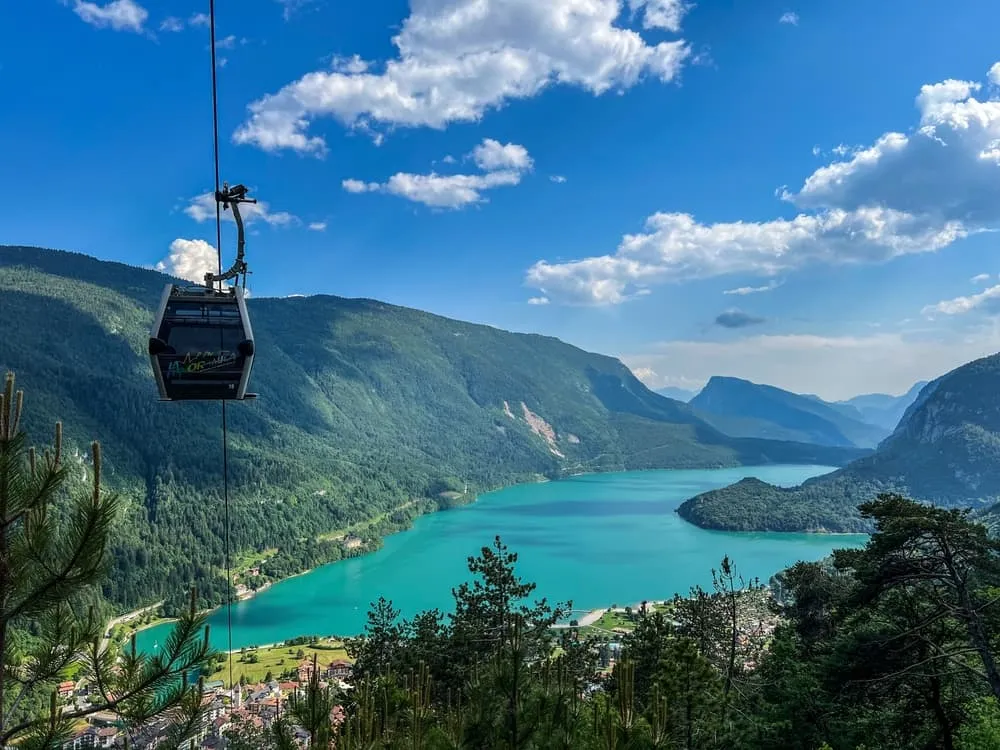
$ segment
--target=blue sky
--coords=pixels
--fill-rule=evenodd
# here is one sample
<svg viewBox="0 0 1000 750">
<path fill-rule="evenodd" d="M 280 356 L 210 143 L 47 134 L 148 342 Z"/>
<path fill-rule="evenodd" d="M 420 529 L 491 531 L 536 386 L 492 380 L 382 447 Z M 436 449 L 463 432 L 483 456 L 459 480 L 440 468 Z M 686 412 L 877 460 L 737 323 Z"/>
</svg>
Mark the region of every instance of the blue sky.
<svg viewBox="0 0 1000 750">
<path fill-rule="evenodd" d="M 953 3 L 853 0 L 808 3 L 653 0 L 388 0 L 363 4 L 325 0 L 219 0 L 218 23 L 222 178 L 248 184 L 262 203 L 249 228 L 248 255 L 254 296 L 325 293 L 370 297 L 514 330 L 545 333 L 622 359 L 650 385 L 700 386 L 711 374 L 732 375 L 837 399 L 872 391 L 903 392 L 913 383 L 1000 348 L 1000 270 L 992 232 L 1000 223 L 1000 81 L 999 6 L 986 0 Z M 214 207 L 198 201 L 212 186 L 210 67 L 205 1 L 35 0 L 8 8 L 0 33 L 0 135 L 6 179 L 0 186 L 0 242 L 67 249 L 198 278 L 214 257 Z"/>
</svg>

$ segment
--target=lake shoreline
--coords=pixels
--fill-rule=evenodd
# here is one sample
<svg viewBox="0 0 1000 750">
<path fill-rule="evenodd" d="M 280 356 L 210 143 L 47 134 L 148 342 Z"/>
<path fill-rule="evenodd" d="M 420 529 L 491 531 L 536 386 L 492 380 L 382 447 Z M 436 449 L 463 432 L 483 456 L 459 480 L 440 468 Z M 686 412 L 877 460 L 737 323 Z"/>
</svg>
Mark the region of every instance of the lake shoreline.
<svg viewBox="0 0 1000 750">
<path fill-rule="evenodd" d="M 745 469 L 751 473 L 776 467 L 789 468 L 802 468 L 811 467 L 822 469 L 824 474 L 837 468 L 814 464 L 764 464 L 757 466 L 741 465 L 730 467 L 664 469 L 640 469 L 621 471 L 580 471 L 553 479 L 541 476 L 489 489 L 476 494 L 471 494 L 461 502 L 422 511 L 404 527 L 392 530 L 378 537 L 380 542 L 403 532 L 413 530 L 415 521 L 422 516 L 437 516 L 441 511 L 462 508 L 473 505 L 495 493 L 519 487 L 528 487 L 534 485 L 553 484 L 583 476 L 605 476 L 617 474 L 634 474 L 643 475 L 664 472 L 738 470 Z M 263 587 L 240 598 L 240 602 L 252 599 L 275 584 L 292 580 L 351 559 L 365 558 L 382 549 L 381 543 L 377 548 L 365 550 L 362 554 L 330 561 L 271 582 L 269 586 Z M 797 533 L 816 537 L 853 536 L 847 533 L 811 532 L 773 532 L 792 536 Z M 292 638 L 313 634 L 313 629 L 305 629 L 287 637 Z M 701 530 L 712 531 L 707 529 L 703 529 L 681 517 L 685 526 Z M 215 613 L 228 607 L 225 603 L 207 611 Z M 749 532 L 723 532 L 726 533 L 747 534 L 760 533 L 751 531 Z M 288 639 L 282 639 L 279 644 Z M 260 644 L 253 644 L 259 648 Z"/>
</svg>

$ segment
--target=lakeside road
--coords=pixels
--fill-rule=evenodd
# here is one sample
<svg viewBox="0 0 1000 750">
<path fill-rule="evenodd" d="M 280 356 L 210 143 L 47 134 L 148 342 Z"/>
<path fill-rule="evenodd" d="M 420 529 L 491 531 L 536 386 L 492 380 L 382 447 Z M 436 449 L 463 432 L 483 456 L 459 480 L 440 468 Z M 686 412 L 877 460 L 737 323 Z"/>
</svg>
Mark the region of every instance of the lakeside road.
<svg viewBox="0 0 1000 750">
<path fill-rule="evenodd" d="M 140 616 L 148 611 L 156 609 L 164 605 L 165 599 L 153 604 L 124 614 L 110 620 L 107 624 L 100 643 L 99 652 L 103 654 L 109 644 L 111 631 L 118 625 L 127 622 Z"/>
</svg>

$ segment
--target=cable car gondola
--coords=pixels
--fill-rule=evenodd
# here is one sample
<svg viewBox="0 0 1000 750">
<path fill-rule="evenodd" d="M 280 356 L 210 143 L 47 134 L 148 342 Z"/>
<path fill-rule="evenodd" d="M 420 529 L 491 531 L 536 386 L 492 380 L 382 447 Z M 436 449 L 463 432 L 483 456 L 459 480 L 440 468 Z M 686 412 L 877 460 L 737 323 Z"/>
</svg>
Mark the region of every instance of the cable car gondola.
<svg viewBox="0 0 1000 750">
<path fill-rule="evenodd" d="M 244 261 L 244 228 L 238 205 L 242 202 L 257 202 L 246 198 L 247 187 L 240 185 L 230 188 L 225 184 L 223 190 L 216 193 L 216 199 L 227 209 L 231 204 L 238 231 L 238 252 L 233 266 L 225 273 L 205 275 L 205 286 L 166 285 L 150 335 L 148 350 L 161 400 L 241 400 L 257 396 L 247 392 L 254 356 L 254 341 L 243 290 L 236 283 L 228 290 L 217 289 L 214 284 L 245 275 L 248 270 Z"/>
</svg>

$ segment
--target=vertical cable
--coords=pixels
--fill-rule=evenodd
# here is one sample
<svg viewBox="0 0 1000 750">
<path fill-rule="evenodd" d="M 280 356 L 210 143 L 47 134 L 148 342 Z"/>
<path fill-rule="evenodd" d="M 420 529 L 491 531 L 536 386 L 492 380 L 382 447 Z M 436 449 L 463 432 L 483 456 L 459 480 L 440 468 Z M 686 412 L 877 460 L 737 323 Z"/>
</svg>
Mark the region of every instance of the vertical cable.
<svg viewBox="0 0 1000 750">
<path fill-rule="evenodd" d="M 225 527 L 224 535 L 226 575 L 227 622 L 229 677 L 231 690 L 235 688 L 233 676 L 232 619 L 232 578 L 231 555 L 230 506 L 228 476 L 228 453 L 227 404 L 223 398 L 222 405 L 223 476 Z M 220 171 L 217 82 L 216 44 L 215 23 L 215 0 L 209 0 L 210 40 L 212 75 L 214 170 L 216 201 L 216 215 L 218 274 L 222 276 L 221 243 L 221 209 L 217 196 L 220 189 Z M 222 291 L 224 282 L 220 280 L 218 289 Z"/>
</svg>

